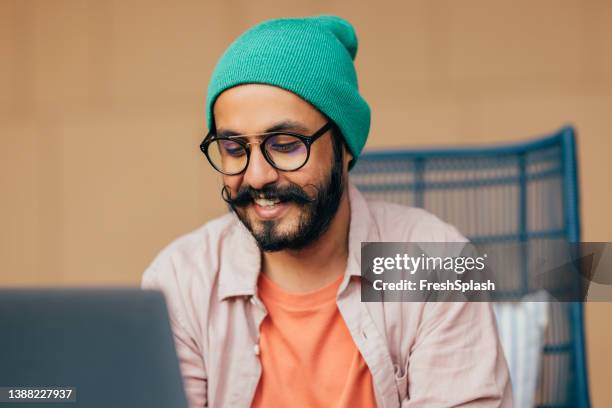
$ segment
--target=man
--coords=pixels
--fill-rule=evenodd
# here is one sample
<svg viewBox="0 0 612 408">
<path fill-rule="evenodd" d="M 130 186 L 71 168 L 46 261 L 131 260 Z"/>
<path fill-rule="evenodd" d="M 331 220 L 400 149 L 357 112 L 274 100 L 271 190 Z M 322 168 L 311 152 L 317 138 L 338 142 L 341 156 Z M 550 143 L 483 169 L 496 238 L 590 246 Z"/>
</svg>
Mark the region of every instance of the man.
<svg viewBox="0 0 612 408">
<path fill-rule="evenodd" d="M 336 16 L 320 16 L 311 18 L 270 20 L 245 32 L 227 49 L 215 68 L 208 90 L 207 111 L 210 132 L 200 147 L 212 166 L 223 175 L 222 195 L 233 211 L 176 240 L 161 252 L 144 274 L 142 287 L 163 289 L 168 301 L 184 383 L 191 406 L 256 407 L 388 407 L 511 406 L 510 382 L 491 309 L 488 303 L 362 303 L 360 299 L 360 244 L 366 241 L 465 241 L 455 229 L 422 210 L 383 203 L 367 203 L 347 176 L 367 140 L 371 111 L 359 92 L 353 63 L 357 50 L 357 39 L 350 23 Z"/>
</svg>

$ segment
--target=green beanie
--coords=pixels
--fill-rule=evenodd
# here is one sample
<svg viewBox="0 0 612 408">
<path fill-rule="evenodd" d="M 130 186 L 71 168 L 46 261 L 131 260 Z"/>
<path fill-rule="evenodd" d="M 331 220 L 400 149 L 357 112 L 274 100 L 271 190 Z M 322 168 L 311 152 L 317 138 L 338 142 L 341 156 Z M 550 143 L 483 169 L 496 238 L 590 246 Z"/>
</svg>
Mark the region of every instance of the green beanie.
<svg viewBox="0 0 612 408">
<path fill-rule="evenodd" d="M 366 142 L 370 125 L 370 108 L 359 93 L 357 77 L 353 61 L 357 52 L 357 38 L 351 23 L 339 17 L 324 15 L 302 18 L 273 19 L 263 22 L 246 31 L 233 42 L 221 57 L 215 68 L 208 88 L 207 105 L 207 121 L 209 129 L 214 128 L 213 105 L 219 95 L 227 89 L 240 84 L 253 83 L 269 84 L 291 91 L 310 103 L 332 120 L 339 128 L 355 159 L 349 164 L 352 169 Z"/>
</svg>

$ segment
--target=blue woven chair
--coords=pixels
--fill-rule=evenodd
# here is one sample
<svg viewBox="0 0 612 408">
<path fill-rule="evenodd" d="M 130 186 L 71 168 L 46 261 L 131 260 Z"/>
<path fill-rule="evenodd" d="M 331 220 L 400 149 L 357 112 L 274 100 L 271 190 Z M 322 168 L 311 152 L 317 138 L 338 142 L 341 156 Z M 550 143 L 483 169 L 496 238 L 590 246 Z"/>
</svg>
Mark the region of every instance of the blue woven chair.
<svg viewBox="0 0 612 408">
<path fill-rule="evenodd" d="M 365 196 L 412 206 L 423 207 L 456 227 L 473 242 L 481 243 L 560 239 L 572 242 L 580 242 L 579 209 L 574 128 L 564 127 L 554 134 L 525 143 L 463 148 L 446 148 L 407 150 L 365 151 L 351 173 L 351 179 Z M 551 304 L 551 313 L 542 360 L 542 373 L 536 398 L 538 407 L 589 407 L 589 400 L 584 337 L 583 304 L 578 302 Z"/>
</svg>

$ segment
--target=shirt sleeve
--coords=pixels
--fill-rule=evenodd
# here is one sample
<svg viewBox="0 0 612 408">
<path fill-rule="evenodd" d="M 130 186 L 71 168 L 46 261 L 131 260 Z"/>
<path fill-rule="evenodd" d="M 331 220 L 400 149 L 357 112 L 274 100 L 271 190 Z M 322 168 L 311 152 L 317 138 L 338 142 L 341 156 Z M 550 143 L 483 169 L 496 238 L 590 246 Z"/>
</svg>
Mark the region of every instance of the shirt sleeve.
<svg viewBox="0 0 612 408">
<path fill-rule="evenodd" d="M 491 305 L 486 302 L 432 302 L 425 305 L 422 320 L 417 332 L 416 340 L 410 352 L 408 371 L 408 396 L 401 406 L 407 408 L 430 407 L 513 407 L 512 394 L 508 368 L 499 339 Z"/>
<path fill-rule="evenodd" d="M 174 270 L 161 270 L 159 265 L 154 263 L 147 269 L 143 275 L 141 286 L 144 289 L 152 289 L 161 290 L 165 296 L 177 354 L 187 400 L 190 408 L 208 407 L 207 396 L 207 376 L 203 358 L 194 335 L 189 330 L 184 318 L 185 314 L 182 297 Z M 172 263 L 167 261 L 167 266 L 162 267 L 173 269 Z"/>
</svg>

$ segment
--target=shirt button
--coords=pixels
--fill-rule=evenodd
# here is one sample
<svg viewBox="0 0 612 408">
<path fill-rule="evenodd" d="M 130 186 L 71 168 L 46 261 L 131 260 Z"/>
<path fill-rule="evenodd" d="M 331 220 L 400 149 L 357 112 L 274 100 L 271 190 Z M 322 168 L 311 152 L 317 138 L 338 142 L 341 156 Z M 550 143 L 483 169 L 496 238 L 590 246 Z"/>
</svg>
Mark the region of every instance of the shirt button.
<svg viewBox="0 0 612 408">
<path fill-rule="evenodd" d="M 258 344 L 255 344 L 254 347 L 254 353 L 255 355 L 259 355 L 260 353 L 260 348 Z"/>
</svg>

